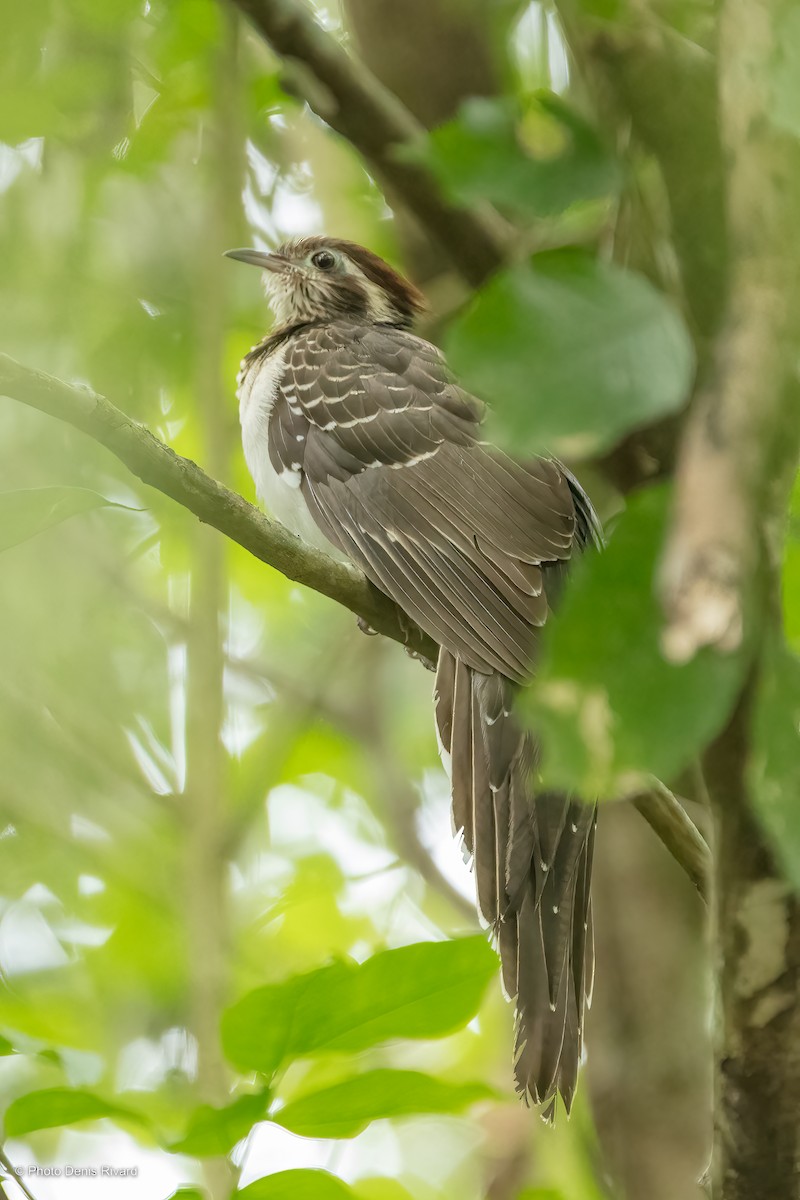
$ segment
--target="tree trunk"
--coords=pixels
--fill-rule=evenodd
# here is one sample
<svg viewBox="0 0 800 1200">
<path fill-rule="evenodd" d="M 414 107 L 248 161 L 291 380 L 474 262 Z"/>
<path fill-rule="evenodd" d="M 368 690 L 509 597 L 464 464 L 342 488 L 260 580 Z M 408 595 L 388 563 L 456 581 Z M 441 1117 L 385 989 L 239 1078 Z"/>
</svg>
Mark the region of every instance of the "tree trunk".
<svg viewBox="0 0 800 1200">
<path fill-rule="evenodd" d="M 748 747 L 749 692 L 744 695 L 727 728 L 709 750 L 704 765 L 717 823 L 715 917 L 718 1001 L 715 1124 L 712 1166 L 713 1200 L 793 1200 L 800 1195 L 800 902 L 778 869 L 750 807 L 745 784 Z"/>
</svg>

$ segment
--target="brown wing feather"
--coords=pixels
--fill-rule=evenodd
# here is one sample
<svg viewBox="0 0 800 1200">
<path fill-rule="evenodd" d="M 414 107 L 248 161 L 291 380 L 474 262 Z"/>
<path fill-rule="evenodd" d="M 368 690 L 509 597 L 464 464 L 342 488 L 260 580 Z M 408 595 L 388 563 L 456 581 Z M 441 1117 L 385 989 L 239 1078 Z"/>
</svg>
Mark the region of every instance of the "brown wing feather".
<svg viewBox="0 0 800 1200">
<path fill-rule="evenodd" d="M 575 544 L 590 540 L 594 533 L 592 508 L 566 471 L 548 459 L 522 465 L 480 442 L 481 405 L 453 384 L 436 349 L 403 330 L 333 324 L 309 329 L 292 339 L 271 449 L 276 467 L 291 465 L 301 446 L 304 495 L 323 530 L 441 646 L 435 696 L 439 742 L 450 757 L 454 825 L 473 861 L 479 910 L 496 935 L 506 992 L 517 1005 L 515 1071 L 520 1091 L 551 1114 L 556 1093 L 571 1104 L 581 1051 L 584 1003 L 592 983 L 589 886 L 595 819 L 594 809 L 555 793 L 534 794 L 535 745 L 513 716 L 513 688 L 529 675 L 537 632 L 549 612 L 548 585 L 554 593 Z"/>
</svg>

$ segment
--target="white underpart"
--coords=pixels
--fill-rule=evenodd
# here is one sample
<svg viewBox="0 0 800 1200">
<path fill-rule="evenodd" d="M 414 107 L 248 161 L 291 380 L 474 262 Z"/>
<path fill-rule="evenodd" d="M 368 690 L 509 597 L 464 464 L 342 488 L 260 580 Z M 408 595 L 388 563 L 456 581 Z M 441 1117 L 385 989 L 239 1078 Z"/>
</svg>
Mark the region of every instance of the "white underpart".
<svg viewBox="0 0 800 1200">
<path fill-rule="evenodd" d="M 284 368 L 287 349 L 283 347 L 267 358 L 261 358 L 240 372 L 237 395 L 239 400 L 243 447 L 246 462 L 255 484 L 257 495 L 273 517 L 308 544 L 332 554 L 333 548 L 313 520 L 301 491 L 302 473 L 300 459 L 295 467 L 277 472 L 271 462 L 268 449 L 268 427 Z M 298 457 L 303 454 L 298 445 Z"/>
</svg>

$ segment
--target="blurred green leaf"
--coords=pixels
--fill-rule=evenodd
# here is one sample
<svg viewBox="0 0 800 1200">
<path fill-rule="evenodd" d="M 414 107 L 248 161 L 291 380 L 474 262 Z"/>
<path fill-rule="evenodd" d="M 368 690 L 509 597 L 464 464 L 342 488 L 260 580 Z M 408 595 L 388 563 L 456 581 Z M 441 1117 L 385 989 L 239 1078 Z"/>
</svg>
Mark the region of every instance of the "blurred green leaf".
<svg viewBox="0 0 800 1200">
<path fill-rule="evenodd" d="M 8 1039 L 1 1035 L 0 1036 L 0 1057 L 10 1056 L 15 1053 L 14 1047 Z"/>
<path fill-rule="evenodd" d="M 60 134 L 66 121 L 52 98 L 41 88 L 28 86 L 8 86 L 0 88 L 0 140 L 11 146 L 33 137 L 41 137 Z"/>
<path fill-rule="evenodd" d="M 379 953 L 360 965 L 342 962 L 251 992 L 226 1012 L 222 1022 L 223 1048 L 231 1062 L 242 1069 L 272 1074 L 284 1061 L 317 1052 L 359 1051 L 392 1038 L 432 1038 L 444 1036 L 464 1026 L 476 1014 L 488 981 L 497 970 L 496 956 L 482 936 L 435 943 L 421 943 Z"/>
<path fill-rule="evenodd" d="M 116 30 L 130 20 L 138 16 L 141 11 L 141 7 L 137 0 L 103 0 L 103 4 L 98 4 L 93 0 L 72 0 L 72 8 L 79 14 L 82 21 L 101 30 L 111 29 Z"/>
<path fill-rule="evenodd" d="M 625 433 L 678 410 L 687 400 L 693 372 L 693 353 L 690 339 L 681 318 L 668 301 L 641 277 L 576 251 L 557 251 L 538 254 L 530 262 L 495 276 L 450 329 L 447 344 L 451 365 L 465 385 L 493 404 L 497 433 L 521 453 L 544 450 L 575 458 L 596 454 L 614 445 Z"/>
<path fill-rule="evenodd" d="M 480 1083 L 452 1084 L 419 1072 L 384 1069 L 377 1069 L 292 1101 L 274 1115 L 273 1121 L 302 1136 L 326 1138 L 348 1138 L 357 1135 L 373 1120 L 413 1114 L 461 1112 L 475 1102 L 493 1095 L 491 1089 Z"/>
<path fill-rule="evenodd" d="M 665 528 L 670 495 L 666 487 L 655 487 L 633 497 L 606 550 L 578 564 L 557 617 L 543 639 L 542 657 L 535 682 L 522 699 L 529 721 L 543 741 L 543 770 L 548 785 L 574 790 L 586 798 L 620 796 L 641 786 L 650 773 L 669 780 L 720 730 L 739 690 L 749 655 L 720 655 L 707 650 L 680 667 L 663 659 L 659 644 L 662 616 L 654 591 L 654 575 Z"/>
<path fill-rule="evenodd" d="M 354 1188 L 356 1194 L 360 1200 L 412 1200 L 412 1194 L 394 1178 L 370 1176 L 360 1178 Z"/>
<path fill-rule="evenodd" d="M 108 1102 L 91 1092 L 78 1089 L 52 1088 L 28 1093 L 13 1101 L 6 1110 L 4 1119 L 6 1135 L 19 1136 L 33 1131 L 64 1126 L 87 1120 L 97 1120 L 105 1118 L 141 1126 L 147 1126 L 146 1118 L 134 1111 Z"/>
<path fill-rule="evenodd" d="M 0 551 L 10 548 L 75 515 L 101 507 L 126 507 L 115 503 L 86 488 L 60 486 L 0 492 Z"/>
<path fill-rule="evenodd" d="M 789 2 L 778 9 L 773 40 L 774 52 L 770 81 L 771 87 L 770 114 L 775 125 L 783 131 L 800 138 L 800 10 L 795 3 Z"/>
<path fill-rule="evenodd" d="M 800 807 L 797 802 L 800 791 L 800 660 L 775 636 L 764 646 L 753 711 L 752 750 L 749 761 L 749 781 L 756 809 L 787 875 L 794 887 L 800 889 Z"/>
<path fill-rule="evenodd" d="M 235 1193 L 235 1197 L 244 1200 L 351 1200 L 356 1195 L 346 1184 L 336 1177 L 324 1171 L 315 1169 L 284 1170 L 258 1180 Z"/>
<path fill-rule="evenodd" d="M 467 204 L 484 200 L 531 218 L 561 213 L 575 203 L 612 194 L 620 185 L 621 173 L 617 162 L 602 143 L 594 129 L 554 94 L 543 92 L 536 95 L 523 115 L 504 99 L 472 98 L 463 105 L 457 118 L 431 132 L 423 155 L 453 199 Z"/>
<path fill-rule="evenodd" d="M 225 1155 L 252 1130 L 253 1125 L 265 1117 L 268 1100 L 267 1092 L 241 1096 L 225 1107 L 201 1106 L 192 1114 L 184 1137 L 170 1146 L 172 1152 L 193 1155 L 199 1157 L 209 1157 Z"/>
</svg>

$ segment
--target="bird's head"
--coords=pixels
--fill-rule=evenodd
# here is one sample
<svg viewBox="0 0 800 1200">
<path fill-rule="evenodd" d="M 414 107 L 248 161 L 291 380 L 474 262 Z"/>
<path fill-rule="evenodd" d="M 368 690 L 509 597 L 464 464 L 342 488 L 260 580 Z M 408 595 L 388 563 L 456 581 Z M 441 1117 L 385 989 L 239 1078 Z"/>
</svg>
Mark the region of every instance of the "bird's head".
<svg viewBox="0 0 800 1200">
<path fill-rule="evenodd" d="M 279 325 L 286 326 L 303 322 L 349 317 L 370 322 L 407 326 L 425 305 L 421 293 L 380 258 L 365 248 L 345 240 L 316 236 L 289 241 L 273 252 L 250 249 L 228 250 L 227 256 L 262 268 L 266 295 Z"/>
</svg>

